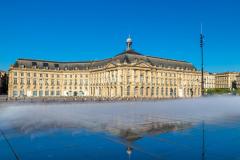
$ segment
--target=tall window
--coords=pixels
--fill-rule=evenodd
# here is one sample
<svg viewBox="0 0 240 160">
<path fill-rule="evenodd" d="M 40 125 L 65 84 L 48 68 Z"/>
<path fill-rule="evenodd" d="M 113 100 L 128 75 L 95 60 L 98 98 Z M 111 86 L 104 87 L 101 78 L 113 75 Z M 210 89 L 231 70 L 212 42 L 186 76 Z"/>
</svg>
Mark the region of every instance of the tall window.
<svg viewBox="0 0 240 160">
<path fill-rule="evenodd" d="M 164 93 L 164 88 L 162 86 L 161 90 L 161 94 L 163 97 Z"/>
<path fill-rule="evenodd" d="M 140 75 L 140 83 L 143 83 L 144 79 L 144 76 L 142 75 Z"/>
<path fill-rule="evenodd" d="M 27 85 L 30 85 L 30 78 L 28 78 L 27 81 Z"/>
<path fill-rule="evenodd" d="M 131 95 L 130 94 L 130 86 L 128 86 L 127 89 L 127 96 Z"/>
<path fill-rule="evenodd" d="M 152 87 L 151 90 L 151 96 L 154 96 L 154 87 Z"/>
<path fill-rule="evenodd" d="M 173 90 L 174 89 L 170 88 L 170 96 L 173 96 Z"/>
<path fill-rule="evenodd" d="M 33 91 L 33 96 L 37 97 L 35 96 L 37 96 L 37 91 Z"/>
<path fill-rule="evenodd" d="M 43 79 L 39 79 L 39 84 L 42 84 L 43 83 Z"/>
<path fill-rule="evenodd" d="M 14 78 L 14 85 L 17 85 L 17 78 Z"/>
<path fill-rule="evenodd" d="M 18 96 L 18 91 L 14 90 L 13 92 L 13 96 L 16 97 Z"/>
<path fill-rule="evenodd" d="M 157 87 L 156 90 L 156 96 L 159 96 L 159 87 Z"/>
<path fill-rule="evenodd" d="M 47 89 L 45 92 L 45 96 L 49 96 L 49 91 Z"/>
<path fill-rule="evenodd" d="M 51 85 L 54 85 L 54 79 L 51 80 Z"/>
<path fill-rule="evenodd" d="M 140 95 L 143 96 L 143 87 L 141 87 L 140 90 Z"/>
<path fill-rule="evenodd" d="M 20 96 L 24 96 L 24 90 L 20 90 Z"/>
<path fill-rule="evenodd" d="M 41 89 L 39 92 L 39 96 L 43 96 L 43 91 Z"/>
<path fill-rule="evenodd" d="M 56 95 L 59 96 L 60 96 L 60 91 L 56 91 Z"/>
<path fill-rule="evenodd" d="M 127 76 L 127 82 L 129 85 L 130 81 L 130 76 Z"/>
<path fill-rule="evenodd" d="M 33 79 L 33 84 L 36 85 L 37 81 L 36 82 L 36 78 Z"/>
</svg>

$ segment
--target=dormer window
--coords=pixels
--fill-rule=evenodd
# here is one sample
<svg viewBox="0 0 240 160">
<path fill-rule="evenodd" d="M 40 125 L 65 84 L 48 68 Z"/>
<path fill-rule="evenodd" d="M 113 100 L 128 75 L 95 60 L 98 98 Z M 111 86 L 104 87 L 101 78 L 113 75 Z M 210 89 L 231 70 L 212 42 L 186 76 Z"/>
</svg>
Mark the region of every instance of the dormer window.
<svg viewBox="0 0 240 160">
<path fill-rule="evenodd" d="M 47 63 L 43 63 L 44 70 L 45 69 L 49 69 L 49 64 Z"/>
<path fill-rule="evenodd" d="M 25 68 L 25 65 L 23 64 L 20 65 L 21 68 Z"/>
<path fill-rule="evenodd" d="M 37 67 L 37 62 L 32 62 L 32 66 L 35 70 Z"/>
<path fill-rule="evenodd" d="M 65 67 L 64 70 L 68 70 L 68 67 Z"/>
<path fill-rule="evenodd" d="M 54 64 L 55 69 L 59 70 L 59 64 Z"/>
</svg>

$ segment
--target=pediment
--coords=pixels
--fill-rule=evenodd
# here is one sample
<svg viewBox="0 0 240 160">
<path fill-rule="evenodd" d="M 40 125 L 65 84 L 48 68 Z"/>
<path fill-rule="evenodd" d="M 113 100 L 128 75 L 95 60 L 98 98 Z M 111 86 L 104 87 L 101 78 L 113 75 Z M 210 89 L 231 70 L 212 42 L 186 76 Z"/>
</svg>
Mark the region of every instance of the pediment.
<svg viewBox="0 0 240 160">
<path fill-rule="evenodd" d="M 143 67 L 151 67 L 152 65 L 150 63 L 146 62 L 142 62 L 144 61 L 138 63 L 134 66 Z"/>
<path fill-rule="evenodd" d="M 111 68 L 116 67 L 116 65 L 112 63 L 108 63 L 105 67 L 106 68 Z"/>
</svg>

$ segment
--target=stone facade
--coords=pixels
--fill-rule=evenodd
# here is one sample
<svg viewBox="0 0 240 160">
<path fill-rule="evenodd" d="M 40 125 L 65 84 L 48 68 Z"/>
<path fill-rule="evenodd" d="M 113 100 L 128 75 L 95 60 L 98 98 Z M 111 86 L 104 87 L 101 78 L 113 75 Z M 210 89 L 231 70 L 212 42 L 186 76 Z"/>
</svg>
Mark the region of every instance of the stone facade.
<svg viewBox="0 0 240 160">
<path fill-rule="evenodd" d="M 12 65 L 9 71 L 9 97 L 32 97 L 55 96 L 82 96 L 105 97 L 111 97 L 148 98 L 170 98 L 183 97 L 200 96 L 201 92 L 201 83 L 200 85 L 201 74 L 192 64 L 187 62 L 148 56 L 139 53 L 131 49 L 132 40 L 128 38 L 127 45 L 127 50 L 122 53 L 118 54 L 112 58 L 96 61 L 74 62 L 60 62 L 25 59 L 18 59 L 14 65 Z M 212 81 L 212 78 L 207 78 L 207 82 Z M 209 73 L 207 77 L 211 77 Z M 210 86 L 210 84 L 205 85 Z"/>
<path fill-rule="evenodd" d="M 8 93 L 7 92 L 7 73 L 5 71 L 1 71 L 0 69 L 0 95 Z"/>
<path fill-rule="evenodd" d="M 211 89 L 216 88 L 215 79 L 216 74 L 212 73 L 210 73 L 206 72 L 205 74 L 204 72 L 204 88 L 207 89 Z"/>
<path fill-rule="evenodd" d="M 239 90 L 240 88 L 240 75 L 239 73 L 236 77 L 237 87 Z"/>
<path fill-rule="evenodd" d="M 237 75 L 239 75 L 239 73 L 237 72 L 223 72 L 225 73 L 220 73 L 216 74 L 216 88 L 224 88 L 231 89 L 232 87 L 232 83 L 237 80 Z"/>
</svg>

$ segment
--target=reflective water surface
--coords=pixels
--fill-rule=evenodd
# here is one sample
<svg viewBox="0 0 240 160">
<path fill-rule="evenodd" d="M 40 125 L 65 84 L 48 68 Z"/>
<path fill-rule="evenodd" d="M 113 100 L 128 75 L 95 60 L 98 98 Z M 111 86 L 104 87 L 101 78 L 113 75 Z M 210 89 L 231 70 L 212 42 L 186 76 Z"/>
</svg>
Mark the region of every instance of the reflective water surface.
<svg viewBox="0 0 240 160">
<path fill-rule="evenodd" d="M 99 104 L 105 106 L 100 110 L 98 104 L 71 104 L 72 108 L 67 104 L 63 104 L 62 107 L 69 107 L 73 112 L 63 109 L 64 114 L 57 110 L 61 110 L 61 106 L 54 106 L 51 104 L 43 109 L 36 105 L 30 105 L 22 104 L 18 106 L 15 104 L 0 106 L 0 124 L 2 133 L 0 139 L 0 160 L 13 160 L 17 159 L 26 160 L 33 160 L 54 159 L 63 160 L 67 159 L 72 160 L 89 160 L 106 159 L 110 160 L 115 159 L 126 160 L 130 159 L 135 160 L 153 160 L 164 159 L 168 160 L 179 159 L 240 159 L 240 125 L 239 98 L 226 98 L 230 101 L 235 103 L 230 105 L 224 104 L 227 109 L 223 109 L 220 104 L 216 105 L 222 98 L 216 99 L 179 101 L 171 102 L 136 102 L 129 104 L 129 102 L 117 104 Z M 201 105 L 207 102 L 214 108 L 207 111 Z M 183 105 L 183 111 L 177 109 Z M 193 111 L 189 106 L 196 107 Z M 110 110 L 114 105 L 116 109 Z M 198 102 L 200 108 L 198 106 L 195 102 Z M 128 107 L 122 107 L 128 104 Z M 226 103 L 226 99 L 222 100 Z M 57 118 L 53 116 L 57 114 Z M 82 111 L 87 108 L 87 111 Z M 168 109 L 164 108 L 166 105 Z M 94 112 L 96 114 L 89 114 Z"/>
</svg>

